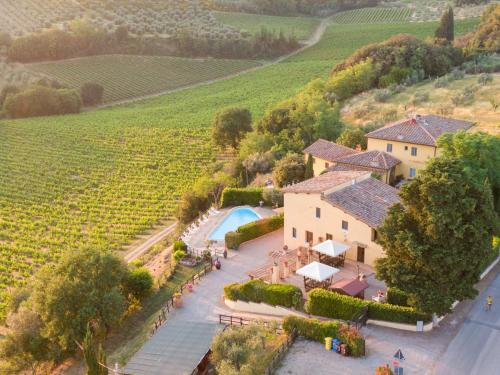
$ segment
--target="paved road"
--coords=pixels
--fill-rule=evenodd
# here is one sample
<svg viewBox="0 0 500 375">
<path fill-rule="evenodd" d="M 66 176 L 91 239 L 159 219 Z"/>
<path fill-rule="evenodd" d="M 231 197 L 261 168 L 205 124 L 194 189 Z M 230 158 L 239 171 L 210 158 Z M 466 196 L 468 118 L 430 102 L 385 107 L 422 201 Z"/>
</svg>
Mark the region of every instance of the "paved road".
<svg viewBox="0 0 500 375">
<path fill-rule="evenodd" d="M 472 309 L 469 313 L 460 330 L 449 346 L 436 368 L 435 375 L 444 375 L 448 374 L 459 375 L 493 375 L 500 374 L 500 273 L 496 277 L 493 281 L 480 295 L 476 300 Z M 493 295 L 495 303 L 491 311 L 485 311 L 485 300 L 488 295 Z"/>
<path fill-rule="evenodd" d="M 124 256 L 125 262 L 131 262 L 139 257 L 147 251 L 153 246 L 157 243 L 162 240 L 170 233 L 175 229 L 177 223 L 174 223 L 148 238 L 147 240 L 131 252 Z"/>
</svg>

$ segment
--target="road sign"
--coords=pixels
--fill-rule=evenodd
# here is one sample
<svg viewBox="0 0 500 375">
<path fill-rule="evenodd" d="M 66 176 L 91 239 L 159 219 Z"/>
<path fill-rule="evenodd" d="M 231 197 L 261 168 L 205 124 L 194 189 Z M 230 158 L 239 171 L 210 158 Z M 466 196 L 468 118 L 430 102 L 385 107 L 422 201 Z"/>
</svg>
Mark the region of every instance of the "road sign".
<svg viewBox="0 0 500 375">
<path fill-rule="evenodd" d="M 405 360 L 405 358 L 401 350 L 402 349 L 397 349 L 399 350 L 395 353 L 394 358 L 395 358 L 399 360 Z"/>
</svg>

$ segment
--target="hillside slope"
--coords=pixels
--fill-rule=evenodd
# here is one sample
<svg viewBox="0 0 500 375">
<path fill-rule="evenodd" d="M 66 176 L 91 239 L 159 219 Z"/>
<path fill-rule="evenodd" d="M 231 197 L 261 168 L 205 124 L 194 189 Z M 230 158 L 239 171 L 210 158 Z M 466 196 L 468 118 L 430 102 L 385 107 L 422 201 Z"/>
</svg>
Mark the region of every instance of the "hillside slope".
<svg viewBox="0 0 500 375">
<path fill-rule="evenodd" d="M 395 34 L 405 31 L 423 38 L 433 33 L 437 23 L 413 24 L 366 24 L 360 33 L 360 25 L 332 25 L 317 45 L 279 64 L 224 81 L 133 104 L 69 116 L 8 121 L 0 120 L 0 291 L 10 285 L 22 283 L 40 265 L 57 258 L 62 252 L 86 246 L 119 250 L 158 221 L 173 216 L 179 196 L 188 189 L 214 155 L 210 142 L 210 123 L 216 111 L 229 106 L 248 107 L 256 120 L 262 115 L 267 107 L 294 94 L 313 78 L 326 77 L 332 66 L 361 46 L 386 39 Z M 474 25 L 474 21 L 457 24 L 457 30 L 468 30 Z"/>
<path fill-rule="evenodd" d="M 466 75 L 465 78 L 450 82 L 446 87 L 435 87 L 436 81 L 429 81 L 406 88 L 401 92 L 392 96 L 383 102 L 377 101 L 377 90 L 365 93 L 350 100 L 345 104 L 342 110 L 342 117 L 345 122 L 358 125 L 364 125 L 372 123 L 384 124 L 415 113 L 424 114 L 438 114 L 471 121 L 476 123 L 476 130 L 486 131 L 492 134 L 500 134 L 500 108 L 495 110 L 493 103 L 500 105 L 500 73 L 492 74 L 493 82 L 483 85 L 478 83 L 480 75 Z M 469 89 L 473 93 L 470 100 L 460 100 L 460 96 Z"/>
</svg>

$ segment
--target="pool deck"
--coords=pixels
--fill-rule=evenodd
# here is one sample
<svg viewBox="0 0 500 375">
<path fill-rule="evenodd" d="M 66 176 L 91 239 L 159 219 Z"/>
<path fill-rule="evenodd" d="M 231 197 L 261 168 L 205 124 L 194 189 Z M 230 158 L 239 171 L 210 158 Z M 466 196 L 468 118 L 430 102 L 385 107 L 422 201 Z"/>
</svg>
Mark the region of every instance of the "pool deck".
<svg viewBox="0 0 500 375">
<path fill-rule="evenodd" d="M 199 229 L 194 233 L 192 234 L 191 238 L 187 241 L 190 246 L 196 249 L 202 249 L 206 248 L 206 242 L 208 238 L 211 233 L 228 215 L 234 208 L 239 208 L 243 207 L 252 209 L 257 213 L 263 218 L 269 217 L 277 214 L 275 211 L 268 207 L 261 207 L 239 206 L 240 207 L 235 207 L 220 209 L 220 213 L 216 215 L 211 216 L 208 221 L 200 225 Z"/>
</svg>

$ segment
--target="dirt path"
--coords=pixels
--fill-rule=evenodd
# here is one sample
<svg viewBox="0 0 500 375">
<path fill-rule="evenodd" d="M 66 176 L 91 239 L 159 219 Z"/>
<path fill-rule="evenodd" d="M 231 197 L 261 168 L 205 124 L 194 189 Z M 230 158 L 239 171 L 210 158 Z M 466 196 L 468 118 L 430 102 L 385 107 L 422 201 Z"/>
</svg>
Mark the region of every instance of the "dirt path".
<svg viewBox="0 0 500 375">
<path fill-rule="evenodd" d="M 165 228 L 146 239 L 143 243 L 133 250 L 124 256 L 125 261 L 129 262 L 129 263 L 141 256 L 157 243 L 164 239 L 164 238 L 174 230 L 178 223 L 173 223 Z"/>
<path fill-rule="evenodd" d="M 150 95 L 135 98 L 117 102 L 106 104 L 98 108 L 112 107 L 110 106 L 121 105 L 146 99 L 164 95 L 206 85 L 240 76 L 246 73 L 258 70 L 270 66 L 278 64 L 293 56 L 294 56 L 315 45 L 320 41 L 330 23 L 330 18 L 324 18 L 320 23 L 314 32 L 301 48 L 277 59 L 266 63 L 258 67 L 251 68 L 237 73 L 220 78 L 191 85 Z M 163 239 L 175 229 L 177 223 L 174 223 L 156 233 L 147 239 L 140 245 L 132 251 L 127 254 L 124 258 L 128 263 L 138 258 Z"/>
<path fill-rule="evenodd" d="M 271 61 L 267 61 L 257 67 L 253 67 L 233 74 L 211 80 L 205 81 L 190 85 L 180 87 L 175 89 L 171 89 L 152 94 L 144 95 L 129 99 L 107 103 L 93 108 L 88 109 L 89 112 L 97 109 L 106 108 L 132 103 L 169 94 L 180 92 L 186 90 L 209 85 L 215 83 L 227 80 L 274 65 L 278 64 L 294 56 L 315 45 L 320 41 L 331 21 L 331 16 L 322 20 L 314 32 L 304 43 L 302 47 L 288 54 Z"/>
</svg>

